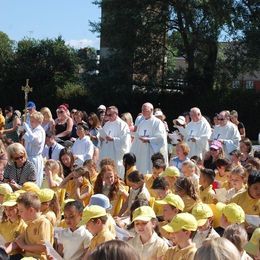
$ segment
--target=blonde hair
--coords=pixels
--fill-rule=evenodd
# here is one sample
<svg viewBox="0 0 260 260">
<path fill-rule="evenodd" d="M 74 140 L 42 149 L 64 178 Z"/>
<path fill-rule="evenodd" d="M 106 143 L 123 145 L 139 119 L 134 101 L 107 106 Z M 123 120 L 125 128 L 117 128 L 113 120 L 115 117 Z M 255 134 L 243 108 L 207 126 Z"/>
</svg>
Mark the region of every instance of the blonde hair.
<svg viewBox="0 0 260 260">
<path fill-rule="evenodd" d="M 42 113 L 37 111 L 33 112 L 30 116 L 30 118 L 32 118 L 36 120 L 39 124 L 42 124 L 44 117 Z"/>
<path fill-rule="evenodd" d="M 131 113 L 127 112 L 125 114 L 124 112 L 121 116 L 121 119 L 125 121 L 129 126 L 132 126 L 133 124 L 133 119 Z"/>
<path fill-rule="evenodd" d="M 207 259 L 214 260 L 231 260 L 229 259 L 236 260 L 240 260 L 241 256 L 234 244 L 227 239 L 226 238 L 218 237 L 219 238 L 209 239 L 205 240 L 202 245 L 197 251 L 194 257 L 194 260 L 209 260 Z"/>
<path fill-rule="evenodd" d="M 194 169 L 194 171 L 193 171 L 196 175 L 200 176 L 200 171 L 198 167 L 192 160 L 188 160 L 188 161 L 183 162 L 182 167 L 185 166 L 186 166 L 190 169 Z"/>
<path fill-rule="evenodd" d="M 16 154 L 23 155 L 27 160 L 27 154 L 25 148 L 22 144 L 18 143 L 14 143 L 10 145 L 7 148 L 8 160 L 11 161 L 13 160 L 13 155 Z"/>
<path fill-rule="evenodd" d="M 245 182 L 246 182 L 247 176 L 247 172 L 244 167 L 240 166 L 237 166 L 231 170 L 230 174 L 236 175 L 242 177 L 244 181 Z"/>
<path fill-rule="evenodd" d="M 47 118 L 48 120 L 52 120 L 53 119 L 52 114 L 49 108 L 48 107 L 45 107 L 41 108 L 40 112 L 41 112 L 43 116 Z"/>
<path fill-rule="evenodd" d="M 46 161 L 45 166 L 47 168 L 48 168 L 55 173 L 57 173 L 58 176 L 63 178 L 63 168 L 60 161 L 56 160 L 50 159 Z"/>
</svg>

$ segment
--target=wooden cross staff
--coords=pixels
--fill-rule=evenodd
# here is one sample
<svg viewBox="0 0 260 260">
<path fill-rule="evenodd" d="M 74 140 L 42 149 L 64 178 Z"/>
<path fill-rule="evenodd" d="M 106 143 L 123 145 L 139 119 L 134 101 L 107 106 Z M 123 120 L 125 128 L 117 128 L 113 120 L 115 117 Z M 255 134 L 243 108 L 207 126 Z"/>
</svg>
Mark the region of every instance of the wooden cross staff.
<svg viewBox="0 0 260 260">
<path fill-rule="evenodd" d="M 26 85 L 24 86 L 22 86 L 22 91 L 24 91 L 25 106 L 25 111 L 26 111 L 28 100 L 28 93 L 31 92 L 32 92 L 33 88 L 32 89 L 29 85 L 29 79 L 26 79 Z"/>
</svg>

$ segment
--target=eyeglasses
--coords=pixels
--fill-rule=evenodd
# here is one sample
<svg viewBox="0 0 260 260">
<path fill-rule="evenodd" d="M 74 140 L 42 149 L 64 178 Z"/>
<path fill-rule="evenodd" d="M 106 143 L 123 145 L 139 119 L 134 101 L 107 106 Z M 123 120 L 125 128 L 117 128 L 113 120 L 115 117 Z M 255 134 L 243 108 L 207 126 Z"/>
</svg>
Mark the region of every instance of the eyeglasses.
<svg viewBox="0 0 260 260">
<path fill-rule="evenodd" d="M 220 121 L 224 121 L 226 119 L 224 118 L 216 118 Z"/>
<path fill-rule="evenodd" d="M 6 110 L 5 113 L 6 114 L 10 113 L 11 112 Z"/>
<path fill-rule="evenodd" d="M 219 151 L 217 149 L 211 148 L 210 147 L 210 151 Z"/>
<path fill-rule="evenodd" d="M 23 155 L 21 156 L 12 158 L 16 161 L 21 160 L 25 157 Z"/>
<path fill-rule="evenodd" d="M 57 113 L 64 113 L 64 111 L 62 110 L 58 110 Z"/>
<path fill-rule="evenodd" d="M 112 114 L 106 114 L 106 116 L 110 117 L 114 115 Z"/>
</svg>

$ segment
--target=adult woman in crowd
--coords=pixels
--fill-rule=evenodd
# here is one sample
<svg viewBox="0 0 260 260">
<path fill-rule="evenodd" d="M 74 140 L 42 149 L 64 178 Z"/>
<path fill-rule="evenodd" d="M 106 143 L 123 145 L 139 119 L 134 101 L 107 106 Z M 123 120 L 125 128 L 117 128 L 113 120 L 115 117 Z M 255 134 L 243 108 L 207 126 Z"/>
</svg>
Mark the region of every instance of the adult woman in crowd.
<svg viewBox="0 0 260 260">
<path fill-rule="evenodd" d="M 42 126 L 45 131 L 45 132 L 50 131 L 54 131 L 54 128 L 55 122 L 52 116 L 52 114 L 49 108 L 48 107 L 44 107 L 42 108 L 41 108 L 40 112 L 41 112 L 44 118 L 42 124 Z"/>
<path fill-rule="evenodd" d="M 21 122 L 20 120 L 14 112 L 13 107 L 9 106 L 5 107 L 5 113 L 6 117 L 5 124 L 5 128 L 4 130 L 0 130 L 0 136 L 5 135 L 7 139 L 11 139 L 13 142 L 17 142 L 19 141 L 19 137 L 18 128 L 20 124 L 21 126 Z"/>
<path fill-rule="evenodd" d="M 125 114 L 124 112 L 121 116 L 121 119 L 126 122 L 129 128 L 132 139 L 133 141 L 135 128 L 134 126 L 133 119 L 131 113 L 127 112 Z"/>
<path fill-rule="evenodd" d="M 7 147 L 8 158 L 9 162 L 6 167 L 4 173 L 4 181 L 9 183 L 13 189 L 14 190 L 19 190 L 24 183 L 29 181 L 31 182 L 35 182 L 36 180 L 36 169 L 33 163 L 28 160 L 27 159 L 27 154 L 25 149 L 24 146 L 19 143 L 14 143 Z"/>
<path fill-rule="evenodd" d="M 91 140 L 96 147 L 100 146 L 99 145 L 99 140 L 98 138 L 99 134 L 98 129 L 102 128 L 98 117 L 94 112 L 91 112 L 88 117 L 89 133 L 89 137 L 90 135 Z"/>
<path fill-rule="evenodd" d="M 63 173 L 64 177 L 66 177 L 73 171 L 74 163 L 74 158 L 73 154 L 69 149 L 65 148 L 61 150 L 59 157 L 59 159 L 63 168 Z"/>
<path fill-rule="evenodd" d="M 240 161 L 243 167 L 244 166 L 248 163 L 248 160 L 253 158 L 254 157 L 250 155 L 250 153 L 252 149 L 252 143 L 249 138 L 245 138 L 240 141 L 240 150 L 242 154 L 240 158 Z"/>
<path fill-rule="evenodd" d="M 64 105 L 60 105 L 56 111 L 57 113 L 57 117 L 55 121 L 55 128 L 56 138 L 60 139 L 63 141 L 69 140 L 71 135 L 73 125 L 73 121 L 71 117 L 69 115 L 68 108 Z"/>
<path fill-rule="evenodd" d="M 83 123 L 85 124 L 87 123 L 83 120 L 84 116 L 84 112 L 79 110 L 75 112 L 73 117 L 74 119 L 71 135 L 71 140 L 74 141 L 78 138 L 77 131 L 77 126 L 79 123 Z"/>
</svg>

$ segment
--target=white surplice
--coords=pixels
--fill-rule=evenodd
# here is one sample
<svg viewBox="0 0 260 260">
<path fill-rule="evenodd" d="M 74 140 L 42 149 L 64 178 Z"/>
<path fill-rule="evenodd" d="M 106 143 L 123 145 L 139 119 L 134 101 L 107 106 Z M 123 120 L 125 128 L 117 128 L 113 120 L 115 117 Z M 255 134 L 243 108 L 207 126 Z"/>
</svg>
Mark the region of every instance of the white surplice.
<svg viewBox="0 0 260 260">
<path fill-rule="evenodd" d="M 119 117 L 114 121 L 110 121 L 106 122 L 104 126 L 103 125 L 102 133 L 101 137 L 106 137 L 102 135 L 107 135 L 113 138 L 113 141 L 107 141 L 105 140 L 101 142 L 99 159 L 101 160 L 106 157 L 108 157 L 114 160 L 116 164 L 119 176 L 124 179 L 124 175 L 123 156 L 124 154 L 129 152 L 131 144 L 131 137 L 129 128 L 126 122 L 125 122 L 121 119 Z"/>
<path fill-rule="evenodd" d="M 188 145 L 190 149 L 190 151 L 188 155 L 189 158 L 193 156 L 198 156 L 202 159 L 204 155 L 209 149 L 208 140 L 210 137 L 211 133 L 211 129 L 210 125 L 207 120 L 203 117 L 198 121 L 196 122 L 192 121 L 188 123 L 185 129 L 184 135 L 184 139 L 185 141 Z M 197 141 L 193 142 L 191 141 L 191 138 L 193 138 Z"/>
<path fill-rule="evenodd" d="M 146 174 L 151 172 L 152 168 L 151 156 L 155 153 L 159 152 L 163 154 L 166 164 L 168 164 L 167 136 L 166 130 L 164 125 L 162 121 L 154 116 L 150 117 L 152 118 L 142 120 L 139 124 L 138 124 L 131 150 L 136 156 L 137 160 L 136 164 L 137 168 L 141 173 Z M 149 143 L 143 143 L 138 137 L 146 137 L 149 139 Z"/>
</svg>

